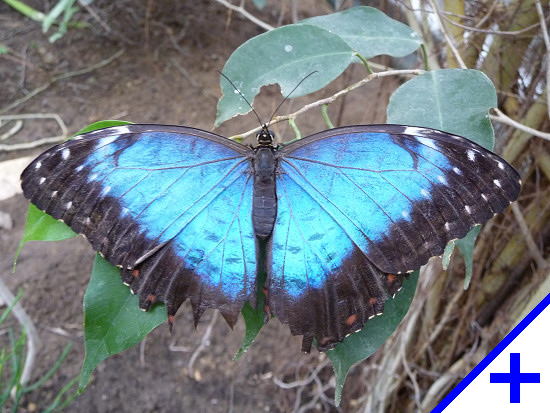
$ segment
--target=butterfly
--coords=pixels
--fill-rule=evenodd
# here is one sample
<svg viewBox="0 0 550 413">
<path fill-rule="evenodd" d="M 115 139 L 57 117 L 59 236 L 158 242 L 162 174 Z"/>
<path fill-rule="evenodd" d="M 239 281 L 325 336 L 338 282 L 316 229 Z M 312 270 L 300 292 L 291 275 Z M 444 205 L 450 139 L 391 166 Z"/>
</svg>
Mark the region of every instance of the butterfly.
<svg viewBox="0 0 550 413">
<path fill-rule="evenodd" d="M 519 174 L 500 157 L 465 138 L 433 129 L 399 125 L 362 125 L 333 128 L 275 148 L 272 134 L 265 125 L 257 136 L 257 147 L 247 146 L 207 131 L 181 126 L 133 124 L 97 130 L 79 135 L 42 153 L 22 172 L 23 194 L 40 209 L 70 226 L 76 232 L 84 235 L 111 264 L 120 267 L 122 279 L 139 298 L 140 308 L 147 309 L 156 302 L 165 302 L 170 324 L 183 301 L 190 299 L 196 324 L 207 307 L 218 309 L 231 327 L 235 324 L 246 300 L 255 308 L 259 289 L 265 291 L 265 311 L 289 326 L 292 335 L 302 335 L 302 350 L 309 351 L 314 339 L 320 352 L 331 349 L 349 334 L 362 328 L 368 319 L 382 312 L 386 299 L 396 293 L 409 272 L 421 267 L 433 256 L 441 255 L 448 241 L 464 237 L 470 229 L 504 211 L 518 196 L 521 186 Z M 258 274 L 266 274 L 264 285 L 258 285 Z"/>
</svg>

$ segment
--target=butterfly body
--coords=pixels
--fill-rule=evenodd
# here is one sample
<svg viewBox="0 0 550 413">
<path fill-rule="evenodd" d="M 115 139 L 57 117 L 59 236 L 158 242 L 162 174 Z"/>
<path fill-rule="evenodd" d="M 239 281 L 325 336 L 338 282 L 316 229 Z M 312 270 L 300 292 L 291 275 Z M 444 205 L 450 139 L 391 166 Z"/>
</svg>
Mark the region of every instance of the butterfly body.
<svg viewBox="0 0 550 413">
<path fill-rule="evenodd" d="M 158 300 L 164 302 L 171 317 L 187 298 L 191 301 L 196 323 L 206 308 L 218 308 L 229 324 L 234 325 L 245 301 L 255 307 L 258 288 L 267 290 L 267 307 L 296 335 L 303 335 L 302 349 L 308 351 L 314 339 L 319 350 L 331 349 L 348 334 L 361 328 L 369 318 L 382 312 L 385 300 L 397 292 L 406 274 L 426 263 L 430 257 L 441 254 L 447 242 L 464 236 L 475 225 L 484 222 L 507 207 L 518 195 L 521 186 L 517 172 L 499 157 L 464 138 L 436 130 L 397 125 L 361 125 L 328 130 L 276 148 L 266 127 L 258 136 L 258 147 L 252 148 L 200 129 L 161 125 L 127 125 L 88 132 L 42 153 L 21 175 L 24 193 L 38 208 L 67 223 L 76 232 L 83 234 L 109 262 L 120 267 L 123 281 L 140 297 L 140 306 L 145 309 Z M 259 273 L 268 275 L 263 286 L 256 283 Z"/>
<path fill-rule="evenodd" d="M 261 239 L 267 239 L 271 234 L 276 221 L 277 211 L 276 179 L 277 167 L 277 162 L 273 147 L 269 146 L 260 146 L 255 150 L 253 160 L 254 165 L 252 170 L 254 176 L 252 216 L 254 232 L 257 237 Z"/>
</svg>

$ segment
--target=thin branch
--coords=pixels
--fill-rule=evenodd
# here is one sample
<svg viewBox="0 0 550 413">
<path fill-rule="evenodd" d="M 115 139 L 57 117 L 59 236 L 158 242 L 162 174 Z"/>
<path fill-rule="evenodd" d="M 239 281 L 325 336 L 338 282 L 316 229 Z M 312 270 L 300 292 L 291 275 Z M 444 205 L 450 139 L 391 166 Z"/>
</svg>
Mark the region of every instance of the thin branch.
<svg viewBox="0 0 550 413">
<path fill-rule="evenodd" d="M 454 43 L 453 39 L 451 39 L 446 30 L 440 17 L 439 12 L 434 1 L 435 0 L 428 0 L 431 7 L 434 12 L 434 16 L 436 19 L 440 27 L 448 45 L 452 52 L 457 62 L 461 68 L 466 69 L 467 67 L 460 55 Z"/>
<path fill-rule="evenodd" d="M 412 384 L 414 391 L 414 400 L 417 408 L 421 408 L 421 395 L 422 393 L 419 386 L 418 382 L 416 378 L 416 374 L 412 371 L 408 363 L 407 358 L 407 354 L 406 344 L 409 342 L 401 341 L 399 350 L 400 356 L 404 369 Z"/>
<path fill-rule="evenodd" d="M 226 7 L 241 14 L 244 17 L 262 28 L 267 31 L 273 30 L 275 28 L 268 24 L 257 18 L 248 12 L 242 5 L 236 6 L 225 0 L 214 0 Z"/>
<path fill-rule="evenodd" d="M 550 116 L 550 62 L 550 40 L 546 23 L 540 0 L 537 0 L 535 3 L 538 15 L 539 15 L 541 29 L 544 41 L 546 48 L 546 83 L 547 107 L 549 118 Z"/>
<path fill-rule="evenodd" d="M 500 2 L 499 0 L 493 0 L 493 1 L 487 12 L 480 20 L 476 23 L 475 28 L 479 28 L 480 27 L 487 21 L 488 21 L 489 17 L 493 14 L 494 10 L 496 10 L 497 6 Z"/>
<path fill-rule="evenodd" d="M 125 52 L 123 48 L 110 57 L 86 68 L 62 74 L 55 76 L 49 81 L 30 92 L 22 98 L 16 100 L 9 105 L 1 109 L 0 110 L 0 115 L 1 115 L 11 110 L 21 104 L 29 100 L 36 95 L 40 93 L 49 87 L 56 82 L 60 80 L 84 74 L 91 72 L 97 69 L 107 65 L 119 57 Z"/>
<path fill-rule="evenodd" d="M 322 99 L 311 103 L 304 106 L 296 112 L 286 115 L 274 117 L 270 123 L 270 125 L 296 118 L 298 116 L 314 108 L 328 104 L 333 103 L 335 100 L 357 88 L 362 86 L 375 79 L 392 76 L 417 75 L 427 73 L 423 70 L 417 69 L 411 69 L 409 70 L 396 70 L 372 73 L 365 78 L 327 98 Z M 261 129 L 261 127 L 257 127 L 242 134 L 232 136 L 228 139 L 242 139 L 255 134 Z"/>
<path fill-rule="evenodd" d="M 546 140 L 550 140 L 550 133 L 545 133 L 522 124 L 512 119 L 506 115 L 497 108 L 492 108 L 496 115 L 489 115 L 491 120 L 508 125 L 527 133 L 538 137 Z"/>
<path fill-rule="evenodd" d="M 200 354 L 203 350 L 205 348 L 210 344 L 210 338 L 212 331 L 213 327 L 217 320 L 220 311 L 215 311 L 204 333 L 200 343 L 192 355 L 188 363 L 188 371 L 189 377 L 194 378 L 193 371 L 194 373 L 193 367 L 196 360 Z"/>
<path fill-rule="evenodd" d="M 545 270 L 549 268 L 549 263 L 545 260 L 531 234 L 524 217 L 519 207 L 515 201 L 511 205 L 514 216 L 522 234 L 527 246 L 527 248 L 531 257 L 536 263 L 539 270 Z"/>
<path fill-rule="evenodd" d="M 111 27 L 108 25 L 90 5 L 83 1 L 78 2 L 82 7 L 86 9 L 86 10 L 104 29 L 107 33 L 111 33 L 112 31 Z"/>
<path fill-rule="evenodd" d="M 37 113 L 35 114 L 30 114 L 8 115 L 0 116 L 0 125 L 7 120 L 34 119 L 54 119 L 61 130 L 61 134 L 56 136 L 39 139 L 29 142 L 19 143 L 7 145 L 8 144 L 0 144 L 0 152 L 4 151 L 6 152 L 24 149 L 31 149 L 47 143 L 56 143 L 65 140 L 68 136 L 68 130 L 63 120 L 58 114 L 54 113 L 44 114 Z"/>
<path fill-rule="evenodd" d="M 510 36 L 516 36 L 523 33 L 530 31 L 536 28 L 540 27 L 540 23 L 536 23 L 519 30 L 513 31 L 504 31 L 489 29 L 483 29 L 475 27 L 464 25 L 450 19 L 444 15 L 440 15 L 445 21 L 453 25 L 469 31 L 478 32 L 489 34 L 497 35 Z M 543 19 L 544 22 L 544 16 Z"/>
<path fill-rule="evenodd" d="M 293 382 L 287 383 L 280 380 L 275 376 L 272 379 L 274 384 L 283 389 L 290 389 L 298 387 L 303 387 L 313 382 L 315 378 L 323 368 L 329 365 L 329 360 L 325 360 L 318 364 L 311 372 L 311 374 L 304 379 L 300 380 L 297 380 Z"/>
</svg>

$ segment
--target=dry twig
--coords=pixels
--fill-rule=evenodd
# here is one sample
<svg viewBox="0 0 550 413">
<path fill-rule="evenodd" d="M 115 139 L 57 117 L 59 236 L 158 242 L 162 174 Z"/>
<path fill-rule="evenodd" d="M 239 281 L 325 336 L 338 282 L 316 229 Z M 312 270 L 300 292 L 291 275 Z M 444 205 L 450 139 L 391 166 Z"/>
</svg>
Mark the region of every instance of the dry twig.
<svg viewBox="0 0 550 413">
<path fill-rule="evenodd" d="M 425 70 L 415 69 L 411 69 L 409 70 L 393 70 L 373 73 L 365 78 L 327 98 L 321 99 L 306 105 L 297 111 L 287 115 L 274 117 L 268 126 L 274 124 L 287 120 L 294 119 L 298 116 L 314 108 L 333 103 L 336 99 L 373 80 L 379 78 L 392 76 L 419 75 L 425 73 Z M 229 139 L 243 139 L 249 136 L 254 135 L 261 130 L 261 127 L 257 127 L 242 134 L 229 137 Z"/>
<path fill-rule="evenodd" d="M 44 114 L 38 113 L 32 114 L 6 115 L 0 117 L 0 125 L 2 125 L 4 121 L 27 119 L 54 119 L 61 130 L 61 134 L 56 136 L 43 138 L 28 142 L 12 144 L 9 145 L 5 144 L 0 144 L 0 151 L 6 151 L 6 152 L 24 149 L 31 149 L 46 144 L 60 142 L 68 138 L 68 130 L 62 118 L 57 113 L 46 113 Z M 9 135 L 4 137 L 0 140 L 5 140 L 14 134 L 11 132 L 18 132 L 13 127 L 12 130 L 8 132 Z"/>
</svg>

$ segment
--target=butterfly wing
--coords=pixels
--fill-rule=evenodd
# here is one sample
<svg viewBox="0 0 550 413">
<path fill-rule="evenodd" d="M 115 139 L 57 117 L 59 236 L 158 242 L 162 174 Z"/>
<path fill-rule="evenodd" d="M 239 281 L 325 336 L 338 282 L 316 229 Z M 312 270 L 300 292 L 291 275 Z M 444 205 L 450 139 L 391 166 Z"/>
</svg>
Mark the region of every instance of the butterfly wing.
<svg viewBox="0 0 550 413">
<path fill-rule="evenodd" d="M 209 132 L 184 127 L 157 125 L 125 125 L 98 130 L 78 136 L 47 151 L 30 164 L 22 175 L 23 192 L 38 208 L 63 221 L 78 233 L 84 234 L 92 244 L 109 262 L 122 268 L 122 278 L 140 298 L 140 307 L 147 309 L 154 301 L 166 302 L 169 316 L 173 316 L 185 299 L 191 298 L 196 323 L 205 308 L 218 308 L 231 326 L 235 323 L 245 301 L 256 302 L 256 263 L 255 240 L 251 219 L 252 182 L 249 172 L 249 159 L 252 149 Z"/>
<path fill-rule="evenodd" d="M 289 324 L 292 334 L 304 335 L 303 348 L 307 352 L 314 337 L 319 349 L 326 350 L 337 344 L 348 334 L 361 328 L 368 319 L 381 311 L 388 294 L 393 295 L 400 288 L 404 273 L 417 269 L 433 256 L 441 254 L 449 241 L 465 236 L 470 229 L 504 210 L 519 194 L 520 182 L 518 173 L 498 156 L 467 139 L 436 130 L 395 125 L 370 125 L 339 128 L 313 135 L 285 146 L 279 152 L 279 173 L 277 181 L 278 215 L 272 238 L 272 251 L 267 260 L 268 276 L 267 283 L 269 306 L 281 321 Z"/>
</svg>

